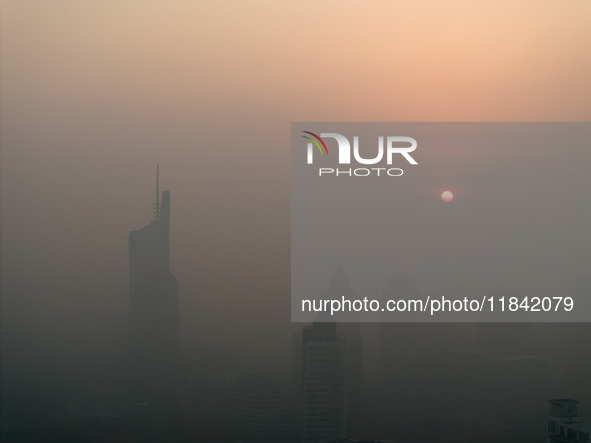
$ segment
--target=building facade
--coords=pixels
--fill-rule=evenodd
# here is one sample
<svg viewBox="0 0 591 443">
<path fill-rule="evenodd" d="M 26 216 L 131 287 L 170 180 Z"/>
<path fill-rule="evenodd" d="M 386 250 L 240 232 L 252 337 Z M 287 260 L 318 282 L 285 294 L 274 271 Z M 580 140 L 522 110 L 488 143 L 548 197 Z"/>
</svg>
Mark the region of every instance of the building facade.
<svg viewBox="0 0 591 443">
<path fill-rule="evenodd" d="M 179 283 L 169 270 L 170 228 L 170 191 L 163 191 L 161 203 L 157 192 L 157 198 L 153 222 L 141 229 L 129 233 L 129 330 L 132 383 L 132 395 L 134 403 L 144 404 L 152 397 L 158 386 L 173 385 L 177 374 L 179 339 Z M 171 392 L 165 389 L 159 392 Z"/>
</svg>

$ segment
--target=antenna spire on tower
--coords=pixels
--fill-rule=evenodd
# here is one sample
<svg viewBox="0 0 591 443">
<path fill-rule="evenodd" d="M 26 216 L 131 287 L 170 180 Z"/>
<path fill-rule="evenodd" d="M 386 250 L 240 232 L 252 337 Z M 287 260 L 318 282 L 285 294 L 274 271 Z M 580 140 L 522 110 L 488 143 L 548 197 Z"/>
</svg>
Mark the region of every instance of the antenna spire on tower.
<svg viewBox="0 0 591 443">
<path fill-rule="evenodd" d="M 159 164 L 157 164 L 157 168 L 156 193 L 155 215 L 155 217 L 156 221 L 160 219 L 160 212 L 159 191 Z"/>
</svg>

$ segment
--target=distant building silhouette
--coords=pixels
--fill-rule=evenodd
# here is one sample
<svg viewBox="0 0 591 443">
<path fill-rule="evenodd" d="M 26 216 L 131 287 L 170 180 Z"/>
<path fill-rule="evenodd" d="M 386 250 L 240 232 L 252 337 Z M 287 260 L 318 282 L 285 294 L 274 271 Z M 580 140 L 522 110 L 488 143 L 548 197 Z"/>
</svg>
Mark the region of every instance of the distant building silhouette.
<svg viewBox="0 0 591 443">
<path fill-rule="evenodd" d="M 129 315 L 130 349 L 134 391 L 132 395 L 135 402 L 147 402 L 150 397 L 154 398 L 155 387 L 174 383 L 178 358 L 179 332 L 179 284 L 169 269 L 170 191 L 163 191 L 160 203 L 157 183 L 157 195 L 153 222 L 141 229 L 129 233 L 129 255 L 130 259 L 129 280 Z"/>
<path fill-rule="evenodd" d="M 548 415 L 547 426 L 547 443 L 587 443 L 591 442 L 591 424 L 582 424 L 577 412 L 577 407 L 578 401 L 570 399 L 554 399 L 549 401 L 551 405 Z"/>
<path fill-rule="evenodd" d="M 362 390 L 363 368 L 363 339 L 360 332 L 360 317 L 359 312 L 351 312 L 339 317 L 339 321 L 336 326 L 337 335 L 339 339 L 344 339 L 346 344 L 347 358 L 346 362 L 347 378 L 347 397 L 348 401 L 347 410 L 347 428 L 349 432 L 355 428 L 360 423 L 362 414 Z M 362 298 L 351 288 L 349 275 L 340 263 L 332 276 L 330 285 L 327 291 L 322 295 L 321 299 L 341 299 L 344 295 L 345 299 L 354 300 Z"/>
<path fill-rule="evenodd" d="M 355 312 L 342 314 L 338 318 L 342 323 L 329 322 L 328 314 L 324 312 L 318 314 L 317 320 L 293 336 L 293 365 L 296 410 L 300 411 L 302 439 L 306 443 L 319 443 L 343 439 L 361 417 L 363 357 L 363 342 L 359 332 L 359 315 Z M 333 274 L 328 290 L 322 295 L 320 299 L 338 299 L 342 297 L 352 300 L 360 298 L 351 288 L 349 278 L 340 264 Z"/>
<path fill-rule="evenodd" d="M 289 415 L 287 401 L 286 392 L 277 386 L 270 377 L 253 375 L 246 375 L 233 384 L 229 391 L 228 398 L 228 424 L 233 427 L 248 431 L 249 435 L 272 439 L 285 439 L 293 434 L 293 424 Z"/>
<path fill-rule="evenodd" d="M 302 435 L 304 443 L 320 443 L 345 438 L 346 432 L 348 398 L 347 391 L 347 351 L 345 341 L 337 337 L 335 323 L 320 323 L 316 322 L 302 331 L 302 380 L 301 384 L 302 418 Z"/>
</svg>

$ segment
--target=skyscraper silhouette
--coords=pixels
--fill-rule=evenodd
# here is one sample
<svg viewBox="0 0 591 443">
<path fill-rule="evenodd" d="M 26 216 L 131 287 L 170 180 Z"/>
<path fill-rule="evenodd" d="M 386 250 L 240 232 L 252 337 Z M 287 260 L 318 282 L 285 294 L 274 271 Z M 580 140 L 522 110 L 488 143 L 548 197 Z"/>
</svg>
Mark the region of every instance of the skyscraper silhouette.
<svg viewBox="0 0 591 443">
<path fill-rule="evenodd" d="M 345 438 L 361 417 L 363 354 L 363 342 L 359 332 L 358 313 L 347 313 L 339 317 L 343 323 L 331 322 L 327 312 L 321 312 L 313 323 L 294 335 L 293 344 L 295 407 L 300 416 L 302 439 L 303 443 L 322 443 Z M 322 295 L 320 299 L 338 299 L 342 297 L 355 300 L 360 298 L 351 287 L 349 276 L 340 264 L 333 274 L 328 290 Z"/>
<path fill-rule="evenodd" d="M 153 222 L 141 229 L 129 233 L 129 255 L 130 259 L 129 280 L 129 310 L 130 350 L 135 400 L 147 402 L 157 386 L 174 384 L 178 357 L 179 327 L 179 287 L 177 279 L 170 273 L 169 262 L 170 191 L 162 191 L 162 202 L 159 201 L 158 179 L 157 175 L 157 195 Z"/>
<path fill-rule="evenodd" d="M 314 323 L 302 331 L 302 350 L 301 354 L 302 368 L 301 396 L 302 400 L 302 435 L 304 443 L 322 443 L 345 438 L 349 398 L 347 394 L 347 363 L 348 357 L 346 343 L 343 339 L 339 339 L 336 333 L 336 323 Z"/>
</svg>

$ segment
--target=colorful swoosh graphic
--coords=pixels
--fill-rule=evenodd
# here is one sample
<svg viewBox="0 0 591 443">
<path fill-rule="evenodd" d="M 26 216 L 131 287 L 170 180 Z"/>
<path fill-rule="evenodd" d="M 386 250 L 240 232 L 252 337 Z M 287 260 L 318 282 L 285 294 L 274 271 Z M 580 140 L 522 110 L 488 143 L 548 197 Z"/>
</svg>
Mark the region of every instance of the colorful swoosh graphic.
<svg viewBox="0 0 591 443">
<path fill-rule="evenodd" d="M 311 135 L 317 139 L 322 145 L 323 146 L 326 153 L 328 156 L 328 151 L 326 146 L 322 139 L 317 135 L 308 131 L 301 131 L 303 132 Z M 323 153 L 322 148 L 319 143 L 315 140 L 307 136 L 301 136 L 315 143 L 318 147 L 321 153 L 322 155 Z"/>
</svg>

